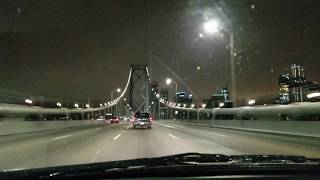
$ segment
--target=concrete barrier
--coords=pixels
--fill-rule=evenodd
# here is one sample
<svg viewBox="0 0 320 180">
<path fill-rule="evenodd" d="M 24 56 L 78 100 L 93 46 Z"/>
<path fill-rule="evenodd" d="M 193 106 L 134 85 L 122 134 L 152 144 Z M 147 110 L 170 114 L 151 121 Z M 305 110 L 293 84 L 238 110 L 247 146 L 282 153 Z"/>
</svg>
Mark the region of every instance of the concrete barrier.
<svg viewBox="0 0 320 180">
<path fill-rule="evenodd" d="M 180 123 L 198 125 L 211 127 L 218 128 L 224 128 L 242 130 L 257 132 L 273 133 L 280 134 L 290 135 L 301 136 L 313 137 L 320 138 L 320 121 L 281 121 L 259 120 L 176 120 L 173 122 Z"/>
<path fill-rule="evenodd" d="M 80 120 L 58 121 L 24 121 L 23 117 L 19 118 L 15 117 L 9 118 L 11 117 L 6 117 L 0 121 L 0 136 L 3 135 L 10 135 L 22 133 L 27 133 L 45 131 L 67 128 L 83 126 L 96 126 L 106 124 L 106 121 L 88 120 Z"/>
</svg>

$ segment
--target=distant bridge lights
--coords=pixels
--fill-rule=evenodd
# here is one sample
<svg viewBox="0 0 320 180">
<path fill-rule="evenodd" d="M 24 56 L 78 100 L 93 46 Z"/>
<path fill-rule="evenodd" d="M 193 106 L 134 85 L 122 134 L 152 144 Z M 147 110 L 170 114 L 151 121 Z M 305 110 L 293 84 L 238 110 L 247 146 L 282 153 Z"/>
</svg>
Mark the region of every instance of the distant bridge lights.
<svg viewBox="0 0 320 180">
<path fill-rule="evenodd" d="M 30 104 L 32 104 L 34 102 L 30 99 L 25 99 L 25 103 Z"/>
<path fill-rule="evenodd" d="M 62 107 L 62 104 L 59 102 L 58 102 L 55 104 L 59 107 Z"/>
<path fill-rule="evenodd" d="M 248 101 L 248 105 L 249 105 L 252 106 L 250 105 L 255 105 L 256 101 L 253 99 L 252 99 Z"/>
<path fill-rule="evenodd" d="M 107 103 L 104 103 L 104 106 L 107 106 Z"/>
<path fill-rule="evenodd" d="M 313 93 L 307 94 L 307 98 L 309 99 L 313 98 L 320 97 L 320 92 L 315 92 Z"/>
<path fill-rule="evenodd" d="M 101 107 L 104 105 L 100 104 L 100 108 Z"/>
</svg>

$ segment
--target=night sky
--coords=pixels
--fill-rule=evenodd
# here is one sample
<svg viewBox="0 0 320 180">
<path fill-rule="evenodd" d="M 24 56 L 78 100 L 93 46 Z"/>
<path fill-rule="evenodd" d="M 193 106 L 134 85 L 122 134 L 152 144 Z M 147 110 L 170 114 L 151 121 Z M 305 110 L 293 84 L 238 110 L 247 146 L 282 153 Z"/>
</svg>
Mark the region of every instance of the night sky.
<svg viewBox="0 0 320 180">
<path fill-rule="evenodd" d="M 148 63 L 151 69 L 151 80 L 159 81 L 161 86 L 165 86 L 164 81 L 167 76 L 178 82 L 180 91 L 186 89 L 194 93 L 194 97 L 201 99 L 208 98 L 219 89 L 230 83 L 230 67 L 227 34 L 213 35 L 205 33 L 202 27 L 205 21 L 214 18 L 226 29 L 233 32 L 235 37 L 236 59 L 236 80 L 239 99 L 256 98 L 258 103 L 270 102 L 277 93 L 277 77 L 282 73 L 287 71 L 290 64 L 296 63 L 304 65 L 306 78 L 311 81 L 320 81 L 319 69 L 320 65 L 320 0 L 223 0 L 217 1 L 158 0 L 75 0 L 71 1 L 43 0 L 0 0 L 0 88 L 7 88 L 39 95 L 69 99 L 86 100 L 89 94 L 92 100 L 108 100 L 112 89 L 119 87 L 124 88 L 127 79 L 130 64 Z M 199 33 L 205 34 L 203 38 L 199 38 Z"/>
</svg>

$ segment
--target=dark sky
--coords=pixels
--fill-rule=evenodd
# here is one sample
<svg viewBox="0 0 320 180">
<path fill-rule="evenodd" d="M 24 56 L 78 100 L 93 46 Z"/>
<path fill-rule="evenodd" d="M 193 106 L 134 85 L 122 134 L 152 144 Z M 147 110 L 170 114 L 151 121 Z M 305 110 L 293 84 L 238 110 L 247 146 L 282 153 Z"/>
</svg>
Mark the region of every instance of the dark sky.
<svg viewBox="0 0 320 180">
<path fill-rule="evenodd" d="M 164 0 L 159 1 L 149 0 L 69 0 L 64 1 L 50 0 L 0 0 L 0 87 L 52 97 L 60 97 L 68 99 L 87 99 L 88 93 L 96 100 L 108 100 L 111 89 L 125 86 L 130 64 L 148 63 L 151 69 L 152 79 L 160 82 L 163 87 L 165 77 L 171 77 L 177 81 L 181 90 L 186 89 L 193 91 L 195 95 L 203 99 L 210 97 L 213 93 L 227 84 L 230 79 L 230 71 L 229 58 L 227 46 L 228 40 L 227 35 L 222 37 L 205 34 L 205 38 L 199 38 L 198 34 L 203 33 L 202 24 L 208 19 L 216 18 L 226 29 L 235 33 L 235 47 L 237 51 L 236 64 L 236 74 L 238 95 L 240 99 L 257 98 L 259 102 L 271 101 L 278 91 L 277 78 L 280 73 L 288 71 L 289 64 L 297 63 L 304 65 L 307 80 L 320 81 L 319 69 L 320 65 L 320 1 L 314 0 L 230 0 L 210 1 Z M 176 73 L 176 77 L 170 72 Z"/>
</svg>

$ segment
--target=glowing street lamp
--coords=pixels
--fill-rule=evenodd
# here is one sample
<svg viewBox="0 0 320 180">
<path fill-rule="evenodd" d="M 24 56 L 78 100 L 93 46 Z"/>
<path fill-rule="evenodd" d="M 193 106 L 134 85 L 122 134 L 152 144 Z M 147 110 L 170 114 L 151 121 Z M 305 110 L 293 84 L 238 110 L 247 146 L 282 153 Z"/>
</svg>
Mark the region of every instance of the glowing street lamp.
<svg viewBox="0 0 320 180">
<path fill-rule="evenodd" d="M 315 93 L 311 93 L 307 94 L 307 98 L 309 99 L 313 98 L 320 97 L 320 92 L 313 92 Z"/>
<path fill-rule="evenodd" d="M 211 20 L 206 22 L 205 22 L 203 26 L 204 30 L 209 33 L 216 33 L 220 30 L 218 29 L 219 27 L 219 23 L 215 20 Z M 202 33 L 201 36 L 203 36 Z"/>
<path fill-rule="evenodd" d="M 90 105 L 88 104 L 84 105 L 87 107 L 85 108 L 90 108 Z"/>
<path fill-rule="evenodd" d="M 202 108 L 205 108 L 206 106 L 206 104 L 202 104 Z"/>
<path fill-rule="evenodd" d="M 55 104 L 59 107 L 62 107 L 62 104 L 59 102 L 58 102 Z"/>
<path fill-rule="evenodd" d="M 224 107 L 225 105 L 224 101 L 223 103 L 222 101 L 219 105 L 219 107 Z"/>
<path fill-rule="evenodd" d="M 193 104 L 191 104 L 191 108 L 194 108 L 196 106 Z"/>
<path fill-rule="evenodd" d="M 231 78 L 231 94 L 233 99 L 233 103 L 235 107 L 236 105 L 236 93 L 235 74 L 235 65 L 234 58 L 235 54 L 234 49 L 234 37 L 233 32 L 226 30 L 228 29 L 222 28 L 221 29 L 221 25 L 219 25 L 218 21 L 217 21 L 213 19 L 208 21 L 203 24 L 203 28 L 206 33 L 215 34 L 219 32 L 219 31 L 223 31 L 229 35 L 230 47 L 230 60 Z M 198 36 L 203 37 L 203 34 L 200 35 Z"/>
<path fill-rule="evenodd" d="M 171 78 L 167 78 L 166 80 L 166 84 L 169 85 L 171 84 L 172 80 Z"/>
<path fill-rule="evenodd" d="M 25 103 L 30 104 L 32 104 L 33 101 L 30 99 L 25 99 Z"/>
<path fill-rule="evenodd" d="M 252 99 L 248 101 L 248 105 L 250 105 L 250 106 L 255 104 L 257 102 L 253 99 Z"/>
<path fill-rule="evenodd" d="M 170 78 L 167 78 L 166 80 L 166 84 L 169 85 L 172 83 L 176 84 L 175 85 L 175 93 L 177 93 L 178 86 L 177 83 Z"/>
<path fill-rule="evenodd" d="M 74 106 L 75 108 L 79 108 L 79 104 L 77 103 L 75 103 Z"/>
</svg>

